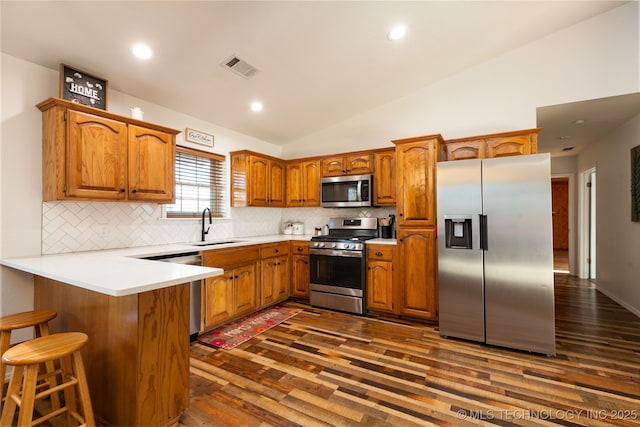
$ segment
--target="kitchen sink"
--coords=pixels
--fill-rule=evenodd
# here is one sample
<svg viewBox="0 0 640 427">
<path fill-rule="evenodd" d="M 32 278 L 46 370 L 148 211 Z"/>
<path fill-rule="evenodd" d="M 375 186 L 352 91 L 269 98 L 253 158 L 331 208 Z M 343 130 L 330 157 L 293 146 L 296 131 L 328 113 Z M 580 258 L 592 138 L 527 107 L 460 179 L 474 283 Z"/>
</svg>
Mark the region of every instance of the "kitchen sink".
<svg viewBox="0 0 640 427">
<path fill-rule="evenodd" d="M 229 241 L 225 241 L 205 242 L 200 242 L 192 244 L 192 246 L 210 246 L 235 243 L 243 242 L 240 240 L 230 240 Z"/>
</svg>

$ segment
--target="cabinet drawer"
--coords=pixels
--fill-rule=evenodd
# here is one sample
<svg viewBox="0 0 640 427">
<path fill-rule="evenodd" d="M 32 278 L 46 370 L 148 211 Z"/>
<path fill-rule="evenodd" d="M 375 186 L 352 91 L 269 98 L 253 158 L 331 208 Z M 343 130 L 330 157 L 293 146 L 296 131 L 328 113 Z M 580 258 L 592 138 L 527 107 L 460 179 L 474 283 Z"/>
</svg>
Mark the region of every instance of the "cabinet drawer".
<svg viewBox="0 0 640 427">
<path fill-rule="evenodd" d="M 296 255 L 308 255 L 309 253 L 309 242 L 307 241 L 292 241 L 291 244 L 291 248 L 292 254 Z"/>
<path fill-rule="evenodd" d="M 232 266 L 258 260 L 259 256 L 259 251 L 258 246 L 253 246 L 251 247 L 245 247 L 237 249 L 229 249 L 211 250 L 203 252 L 203 256 L 204 260 L 203 264 L 207 266 L 223 268 L 228 266 Z"/>
<path fill-rule="evenodd" d="M 273 245 L 265 245 L 260 248 L 260 258 L 262 259 L 277 256 L 288 255 L 290 251 L 290 242 L 283 242 Z"/>
<path fill-rule="evenodd" d="M 376 260 L 393 261 L 393 255 L 395 247 L 391 245 L 367 245 L 367 260 Z"/>
</svg>

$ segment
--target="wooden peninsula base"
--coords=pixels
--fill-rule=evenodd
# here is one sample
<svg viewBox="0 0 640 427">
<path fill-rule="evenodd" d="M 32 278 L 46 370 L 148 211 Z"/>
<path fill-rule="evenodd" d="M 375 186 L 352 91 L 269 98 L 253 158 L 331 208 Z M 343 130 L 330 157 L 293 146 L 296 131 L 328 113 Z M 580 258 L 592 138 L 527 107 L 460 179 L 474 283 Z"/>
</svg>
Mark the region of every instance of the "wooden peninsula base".
<svg viewBox="0 0 640 427">
<path fill-rule="evenodd" d="M 51 332 L 77 331 L 88 334 L 89 341 L 83 352 L 93 407 L 96 416 L 113 426 L 140 427 L 164 426 L 177 424 L 180 415 L 189 405 L 189 283 L 126 296 L 115 297 L 74 286 L 39 276 L 35 276 L 35 309 L 55 309 L 59 314 L 50 324 Z"/>
</svg>

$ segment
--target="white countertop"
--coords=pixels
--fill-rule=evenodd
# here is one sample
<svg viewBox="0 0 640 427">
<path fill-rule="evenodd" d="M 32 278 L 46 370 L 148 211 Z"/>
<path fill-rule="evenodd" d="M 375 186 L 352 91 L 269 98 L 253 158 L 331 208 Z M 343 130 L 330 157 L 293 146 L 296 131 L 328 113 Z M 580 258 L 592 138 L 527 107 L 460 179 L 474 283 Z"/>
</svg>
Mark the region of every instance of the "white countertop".
<svg viewBox="0 0 640 427">
<path fill-rule="evenodd" d="M 396 245 L 396 239 L 384 238 L 377 238 L 375 239 L 371 239 L 366 241 L 367 244 L 379 244 L 392 245 Z"/>
<path fill-rule="evenodd" d="M 0 260 L 1 265 L 112 296 L 124 296 L 157 289 L 220 275 L 224 273 L 222 269 L 199 266 L 178 264 L 142 259 L 146 257 L 185 253 L 191 253 L 209 250 L 293 240 L 310 240 L 311 235 L 270 235 L 257 237 L 220 239 L 225 242 L 230 241 L 235 242 L 216 245 L 196 246 L 199 242 L 128 248 L 97 251 L 10 258 Z"/>
</svg>

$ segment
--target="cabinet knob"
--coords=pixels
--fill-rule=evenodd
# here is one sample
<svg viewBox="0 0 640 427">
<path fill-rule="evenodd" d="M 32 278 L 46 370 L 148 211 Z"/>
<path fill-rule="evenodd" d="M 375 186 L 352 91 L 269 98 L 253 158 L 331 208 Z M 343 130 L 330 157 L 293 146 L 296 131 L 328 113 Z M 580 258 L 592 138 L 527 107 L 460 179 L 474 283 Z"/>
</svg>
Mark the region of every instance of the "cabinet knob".
<svg viewBox="0 0 640 427">
<path fill-rule="evenodd" d="M 399 216 L 401 217 L 404 215 L 401 213 L 399 213 Z"/>
<path fill-rule="evenodd" d="M 279 253 L 279 250 L 277 249 L 274 250 L 275 253 Z"/>
<path fill-rule="evenodd" d="M 382 252 L 376 252 L 375 255 L 380 257 L 381 256 L 383 255 Z"/>
<path fill-rule="evenodd" d="M 133 189 L 132 192 L 133 193 L 137 193 L 137 189 Z"/>
<path fill-rule="evenodd" d="M 127 191 L 123 188 L 122 188 L 118 191 L 121 193 L 125 193 Z"/>
<path fill-rule="evenodd" d="M 302 252 L 303 250 L 303 248 L 302 247 L 298 247 L 297 250 L 298 252 Z"/>
</svg>

